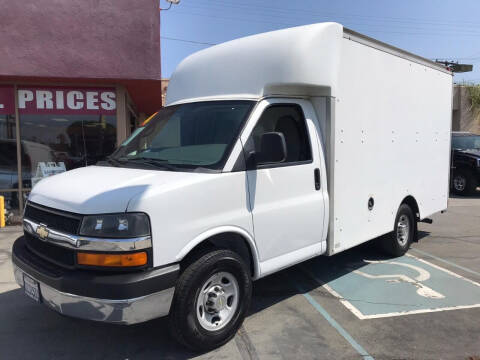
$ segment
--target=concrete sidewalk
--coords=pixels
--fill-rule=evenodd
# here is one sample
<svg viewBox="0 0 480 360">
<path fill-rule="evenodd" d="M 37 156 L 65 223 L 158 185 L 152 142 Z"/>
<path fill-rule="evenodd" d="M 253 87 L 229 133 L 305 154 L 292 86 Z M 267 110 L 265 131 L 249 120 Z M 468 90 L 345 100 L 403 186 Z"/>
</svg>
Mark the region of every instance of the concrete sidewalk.
<svg viewBox="0 0 480 360">
<path fill-rule="evenodd" d="M 13 275 L 11 261 L 10 262 L 11 254 L 11 250 L 14 240 L 23 234 L 22 226 L 9 226 L 4 228 L 0 229 L 0 293 L 2 293 L 14 289 L 18 288 Z"/>
</svg>

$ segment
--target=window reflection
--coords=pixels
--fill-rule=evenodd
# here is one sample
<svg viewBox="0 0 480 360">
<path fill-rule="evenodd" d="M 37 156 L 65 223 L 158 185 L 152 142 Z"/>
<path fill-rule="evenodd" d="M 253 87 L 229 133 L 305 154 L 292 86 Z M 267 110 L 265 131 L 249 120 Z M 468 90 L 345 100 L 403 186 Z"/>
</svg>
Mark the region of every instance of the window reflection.
<svg viewBox="0 0 480 360">
<path fill-rule="evenodd" d="M 68 170 L 94 164 L 103 159 L 114 151 L 116 142 L 116 117 L 104 115 L 63 115 L 37 114 L 33 115 L 21 114 L 20 119 L 20 131 L 23 150 L 26 156 L 22 161 L 22 169 L 24 173 L 24 178 L 28 179 L 27 188 L 31 187 L 31 178 L 36 176 L 36 172 L 39 162 L 63 162 Z"/>
<path fill-rule="evenodd" d="M 18 189 L 17 149 L 16 140 L 16 126 L 14 116 L 10 115 L 0 115 L 0 195 L 5 197 L 5 206 L 8 212 L 18 209 L 18 193 L 14 190 Z"/>
</svg>

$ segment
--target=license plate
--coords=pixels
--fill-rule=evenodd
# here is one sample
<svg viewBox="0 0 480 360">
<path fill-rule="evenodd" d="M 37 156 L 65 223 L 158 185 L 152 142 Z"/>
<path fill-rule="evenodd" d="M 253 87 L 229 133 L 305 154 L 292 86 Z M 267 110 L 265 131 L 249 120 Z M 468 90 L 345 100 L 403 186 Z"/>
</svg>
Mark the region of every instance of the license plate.
<svg viewBox="0 0 480 360">
<path fill-rule="evenodd" d="M 24 288 L 25 294 L 37 302 L 40 302 L 41 300 L 39 284 L 37 281 L 24 274 L 23 278 L 24 280 Z"/>
</svg>

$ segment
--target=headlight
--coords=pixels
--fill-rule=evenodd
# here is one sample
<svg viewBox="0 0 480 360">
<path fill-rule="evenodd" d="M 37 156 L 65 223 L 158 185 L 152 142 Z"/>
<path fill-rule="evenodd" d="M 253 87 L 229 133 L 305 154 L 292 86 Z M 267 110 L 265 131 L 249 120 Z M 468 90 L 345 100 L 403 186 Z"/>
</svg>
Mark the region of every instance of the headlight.
<svg viewBox="0 0 480 360">
<path fill-rule="evenodd" d="M 121 213 L 117 214 L 84 216 L 80 229 L 80 235 L 93 237 L 110 238 L 132 238 L 150 235 L 150 224 L 148 216 L 143 213 Z"/>
</svg>

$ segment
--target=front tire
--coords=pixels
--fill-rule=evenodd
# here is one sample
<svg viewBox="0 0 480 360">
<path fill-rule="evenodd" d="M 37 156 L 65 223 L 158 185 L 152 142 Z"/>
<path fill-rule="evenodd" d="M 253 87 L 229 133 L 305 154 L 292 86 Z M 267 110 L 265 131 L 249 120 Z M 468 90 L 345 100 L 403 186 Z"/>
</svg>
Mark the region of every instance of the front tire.
<svg viewBox="0 0 480 360">
<path fill-rule="evenodd" d="M 474 176 L 470 172 L 463 170 L 459 170 L 454 173 L 452 181 L 452 189 L 455 194 L 460 195 L 466 195 L 474 193 L 478 184 L 475 180 Z"/>
<path fill-rule="evenodd" d="M 415 234 L 415 218 L 412 209 L 406 204 L 402 204 L 399 208 L 395 220 L 394 231 L 391 233 L 386 235 L 382 242 L 384 251 L 389 255 L 396 257 L 403 256 L 408 250 L 412 241 L 413 241 Z"/>
<path fill-rule="evenodd" d="M 229 250 L 215 250 L 200 257 L 189 265 L 181 275 L 176 286 L 175 293 L 170 314 L 170 325 L 174 338 L 183 345 L 193 350 L 206 351 L 220 346 L 232 339 L 243 322 L 250 305 L 252 290 L 252 283 L 248 267 L 239 255 Z"/>
</svg>

